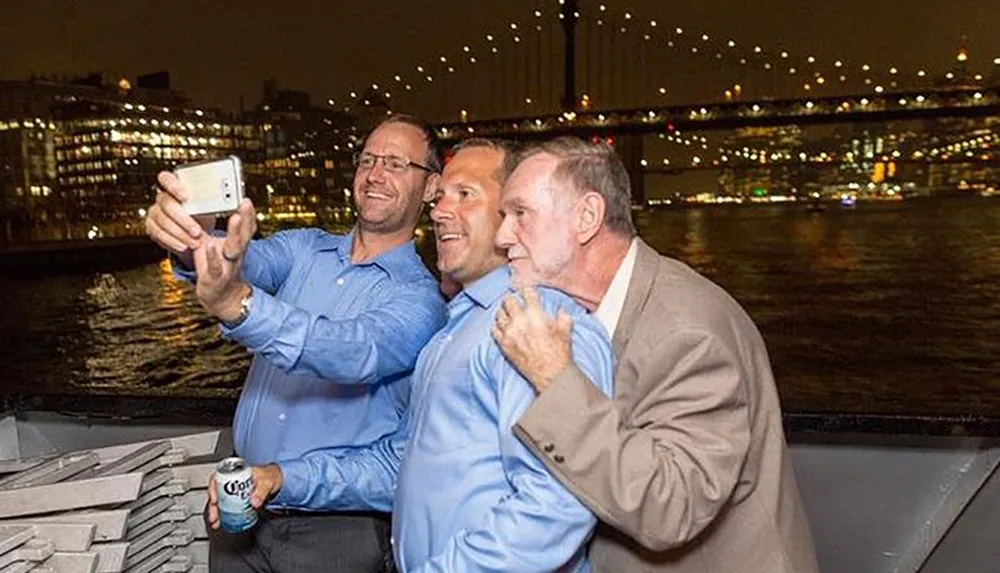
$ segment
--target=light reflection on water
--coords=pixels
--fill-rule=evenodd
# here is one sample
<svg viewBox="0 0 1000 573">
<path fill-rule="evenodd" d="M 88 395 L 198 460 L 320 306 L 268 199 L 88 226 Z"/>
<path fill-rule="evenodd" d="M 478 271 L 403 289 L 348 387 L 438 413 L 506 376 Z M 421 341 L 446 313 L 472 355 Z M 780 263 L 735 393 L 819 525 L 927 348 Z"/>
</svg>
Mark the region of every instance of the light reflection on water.
<svg viewBox="0 0 1000 573">
<path fill-rule="evenodd" d="M 216 388 L 232 388 L 232 374 L 245 368 L 247 356 L 240 348 L 219 338 L 217 325 L 195 303 L 189 286 L 172 276 L 168 263 L 165 259 L 159 264 L 121 273 L 97 275 L 94 286 L 85 290 L 91 310 L 87 320 L 88 331 L 93 335 L 92 353 L 85 360 L 85 376 L 76 383 L 98 390 L 133 388 L 200 390 Z"/>
<path fill-rule="evenodd" d="M 751 313 L 767 340 L 786 410 L 1000 415 L 1000 222 L 1000 202 L 954 200 L 922 203 L 859 206 L 856 210 L 809 213 L 794 207 L 722 207 L 637 213 L 639 232 L 659 251 L 685 261 L 726 288 Z M 119 272 L 24 278 L 0 278 L 0 296 L 5 303 L 0 319 L 0 378 L 9 392 L 88 392 L 209 396 L 236 394 L 249 360 L 244 350 L 219 338 L 217 324 L 199 308 L 188 285 L 174 278 L 165 262 Z M 420 240 L 421 251 L 432 256 L 432 236 Z"/>
</svg>

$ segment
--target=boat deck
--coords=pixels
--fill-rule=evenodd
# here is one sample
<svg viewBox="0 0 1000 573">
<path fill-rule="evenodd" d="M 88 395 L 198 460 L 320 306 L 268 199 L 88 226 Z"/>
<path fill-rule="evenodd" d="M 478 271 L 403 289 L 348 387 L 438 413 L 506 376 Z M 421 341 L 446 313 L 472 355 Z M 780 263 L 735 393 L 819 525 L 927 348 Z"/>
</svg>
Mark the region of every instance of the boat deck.
<svg viewBox="0 0 1000 573">
<path fill-rule="evenodd" d="M 790 415 L 785 418 L 792 458 L 823 572 L 833 573 L 983 573 L 1000 571 L 1000 489 L 1000 439 L 997 432 L 1000 425 L 990 419 L 857 416 L 828 414 Z M 100 400 L 74 397 L 75 405 L 50 398 L 18 399 L 17 409 L 8 401 L 8 416 L 0 421 L 0 460 L 106 448 L 123 443 L 161 441 L 164 454 L 172 449 L 170 440 L 192 433 L 220 431 L 213 453 L 200 459 L 219 459 L 233 451 L 226 412 L 232 412 L 232 402 L 223 399 L 199 403 L 140 400 L 146 406 L 124 407 L 121 398 L 113 400 L 114 410 L 102 410 Z M 150 571 L 186 571 L 201 564 L 200 529 L 190 537 L 196 549 L 192 559 L 165 560 Z M 109 413 L 131 411 L 136 417 L 122 418 Z M 200 519 L 200 507 L 191 509 L 190 520 Z M 0 519 L 9 519 L 3 512 L 3 492 L 0 488 Z M 206 486 L 190 482 L 192 492 Z"/>
</svg>

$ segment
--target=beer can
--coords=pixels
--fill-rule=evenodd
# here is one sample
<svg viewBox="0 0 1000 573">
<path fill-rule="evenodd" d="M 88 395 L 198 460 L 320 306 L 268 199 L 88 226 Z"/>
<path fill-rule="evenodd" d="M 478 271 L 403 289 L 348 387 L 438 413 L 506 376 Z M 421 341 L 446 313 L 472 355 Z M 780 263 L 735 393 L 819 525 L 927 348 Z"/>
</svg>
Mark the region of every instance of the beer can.
<svg viewBox="0 0 1000 573">
<path fill-rule="evenodd" d="M 257 513 L 251 505 L 250 500 L 254 487 L 251 468 L 244 460 L 238 457 L 231 457 L 222 460 L 218 463 L 215 474 L 216 484 L 217 502 L 222 528 L 232 533 L 238 533 L 245 532 L 253 528 L 258 519 Z"/>
</svg>

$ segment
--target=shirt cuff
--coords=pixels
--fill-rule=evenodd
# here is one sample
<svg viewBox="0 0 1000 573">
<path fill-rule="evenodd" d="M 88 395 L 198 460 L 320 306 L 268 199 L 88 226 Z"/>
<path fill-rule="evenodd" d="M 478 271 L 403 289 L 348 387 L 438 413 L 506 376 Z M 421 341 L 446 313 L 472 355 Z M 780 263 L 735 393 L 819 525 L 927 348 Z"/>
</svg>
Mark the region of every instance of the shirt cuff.
<svg viewBox="0 0 1000 573">
<path fill-rule="evenodd" d="M 304 460 L 298 459 L 276 462 L 282 473 L 282 484 L 279 491 L 268 504 L 269 506 L 290 507 L 298 508 L 302 506 L 309 493 L 309 479 L 311 472 L 310 465 Z"/>
<path fill-rule="evenodd" d="M 197 276 L 194 270 L 187 267 L 175 253 L 167 251 L 173 275 L 178 278 L 194 284 L 197 280 Z"/>
<path fill-rule="evenodd" d="M 245 319 L 236 326 L 231 328 L 220 322 L 221 333 L 224 338 L 233 340 L 250 349 L 264 347 L 273 337 L 278 330 L 274 318 L 280 310 L 280 303 L 275 299 L 254 285 L 248 285 L 252 292 L 249 311 Z"/>
</svg>

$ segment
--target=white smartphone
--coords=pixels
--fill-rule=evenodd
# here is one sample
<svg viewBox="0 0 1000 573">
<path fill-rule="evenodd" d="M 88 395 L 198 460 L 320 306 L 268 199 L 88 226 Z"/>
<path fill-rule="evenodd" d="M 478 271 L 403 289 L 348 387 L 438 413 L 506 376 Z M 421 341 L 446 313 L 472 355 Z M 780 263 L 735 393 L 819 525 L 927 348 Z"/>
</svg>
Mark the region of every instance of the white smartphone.
<svg viewBox="0 0 1000 573">
<path fill-rule="evenodd" d="M 174 169 L 174 173 L 188 194 L 188 198 L 182 205 L 188 215 L 223 215 L 236 211 L 244 194 L 244 188 L 242 164 L 239 158 L 234 155 L 221 159 L 182 164 Z"/>
</svg>

